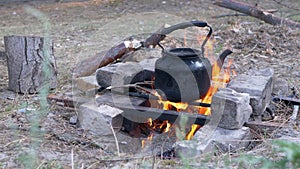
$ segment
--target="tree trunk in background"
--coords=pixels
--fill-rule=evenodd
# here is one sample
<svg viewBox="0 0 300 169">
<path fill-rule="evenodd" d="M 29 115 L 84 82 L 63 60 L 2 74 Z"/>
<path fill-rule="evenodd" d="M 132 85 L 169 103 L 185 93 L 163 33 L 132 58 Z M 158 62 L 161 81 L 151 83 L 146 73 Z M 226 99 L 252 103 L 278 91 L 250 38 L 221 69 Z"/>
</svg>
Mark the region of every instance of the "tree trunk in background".
<svg viewBox="0 0 300 169">
<path fill-rule="evenodd" d="M 6 55 L 7 55 L 7 61 L 9 80 L 9 89 L 15 92 L 22 93 L 35 93 L 39 91 L 44 85 L 49 85 L 50 88 L 55 88 L 57 84 L 57 76 L 56 63 L 54 55 L 53 46 L 52 41 L 46 46 L 45 38 L 41 37 L 27 36 L 5 36 L 4 39 Z M 46 54 L 51 57 L 47 58 Z"/>
</svg>

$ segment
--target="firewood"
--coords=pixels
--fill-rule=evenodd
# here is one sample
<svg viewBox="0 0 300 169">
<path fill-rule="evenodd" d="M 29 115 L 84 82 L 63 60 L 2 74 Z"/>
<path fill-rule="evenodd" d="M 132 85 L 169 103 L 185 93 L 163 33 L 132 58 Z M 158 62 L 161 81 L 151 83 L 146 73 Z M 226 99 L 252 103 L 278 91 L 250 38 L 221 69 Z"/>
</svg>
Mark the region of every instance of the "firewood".
<svg viewBox="0 0 300 169">
<path fill-rule="evenodd" d="M 90 57 L 81 61 L 79 64 L 77 64 L 73 71 L 73 75 L 75 78 L 79 77 L 86 76 L 90 75 L 96 71 L 97 69 L 107 65 L 119 59 L 126 54 L 132 51 L 133 50 L 127 47 L 126 47 L 124 43 L 121 43 L 117 45 L 106 51 L 101 52 L 92 57 Z"/>
<path fill-rule="evenodd" d="M 295 21 L 289 20 L 285 18 L 281 18 L 272 14 L 269 12 L 258 7 L 259 6 L 254 6 L 249 4 L 240 2 L 233 0 L 216 0 L 212 3 L 215 5 L 233 10 L 243 13 L 244 13 L 250 16 L 255 17 L 264 21 L 267 23 L 274 25 L 282 25 L 280 24 L 286 25 L 290 27 L 300 28 L 300 23 Z"/>
<path fill-rule="evenodd" d="M 89 57 L 85 59 L 84 59 L 77 64 L 73 70 L 73 75 L 75 78 L 79 77 L 88 76 L 92 74 L 98 69 L 100 64 L 102 61 L 104 56 L 107 51 L 103 51 L 101 52 L 94 55 L 96 56 Z"/>
</svg>

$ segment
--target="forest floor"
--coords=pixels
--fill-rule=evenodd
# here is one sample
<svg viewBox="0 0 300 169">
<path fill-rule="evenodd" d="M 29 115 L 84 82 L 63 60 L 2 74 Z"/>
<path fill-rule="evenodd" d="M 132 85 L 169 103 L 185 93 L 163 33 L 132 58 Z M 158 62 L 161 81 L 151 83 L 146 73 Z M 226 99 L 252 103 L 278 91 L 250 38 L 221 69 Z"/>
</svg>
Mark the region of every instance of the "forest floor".
<svg viewBox="0 0 300 169">
<path fill-rule="evenodd" d="M 239 74 L 251 69 L 258 68 L 274 68 L 275 78 L 283 80 L 298 93 L 300 92 L 300 29 L 295 29 L 284 26 L 273 26 L 249 16 L 241 15 L 234 11 L 214 6 L 210 0 L 186 1 L 173 0 L 167 1 L 155 0 L 151 1 L 145 0 L 99 0 L 63 1 L 43 1 L 0 3 L 0 139 L 0 167 L 6 168 L 117 168 L 121 165 L 125 168 L 150 168 L 154 166 L 158 168 L 172 168 L 177 167 L 190 168 L 199 167 L 199 163 L 211 168 L 231 168 L 238 167 L 239 162 L 235 163 L 233 159 L 241 156 L 244 152 L 214 156 L 215 155 L 199 157 L 192 162 L 188 163 L 182 159 L 160 160 L 152 157 L 136 158 L 132 155 L 117 160 L 114 155 L 90 144 L 78 144 L 78 142 L 93 142 L 88 134 L 76 126 L 69 123 L 69 118 L 76 114 L 74 110 L 57 106 L 49 105 L 49 111 L 41 121 L 39 128 L 43 134 L 32 134 L 31 114 L 22 113 L 22 109 L 27 108 L 38 110 L 39 106 L 38 95 L 18 94 L 8 91 L 8 77 L 6 59 L 4 53 L 4 36 L 13 35 L 27 35 L 44 36 L 45 32 L 50 34 L 53 41 L 58 70 L 58 86 L 52 93 L 71 93 L 73 88 L 72 70 L 81 60 L 93 56 L 101 51 L 107 50 L 124 39 L 133 35 L 148 34 L 157 30 L 164 24 L 170 25 L 184 21 L 189 21 L 194 19 L 207 21 L 214 29 L 213 37 L 215 50 L 219 52 L 228 47 L 232 48 L 234 53 L 228 57 L 234 60 L 234 67 Z M 300 22 L 300 4 L 298 0 L 282 1 L 278 3 L 273 0 L 265 0 L 259 1 L 251 0 L 246 2 L 267 9 L 277 9 L 275 15 L 291 19 Z M 271 156 L 272 145 L 269 141 L 272 137 L 261 136 L 263 146 L 251 151 L 258 156 L 269 154 L 270 159 L 277 156 Z M 291 114 L 292 108 L 287 105 L 276 110 L 276 114 L 282 122 L 286 121 Z M 285 132 L 296 140 L 300 138 L 300 130 L 298 124 L 287 129 L 279 131 L 273 135 Z M 41 18 L 44 14 L 48 18 L 50 27 L 45 28 Z M 71 140 L 65 139 L 63 135 L 68 135 Z M 245 168 L 251 168 L 251 165 L 246 165 Z"/>
</svg>

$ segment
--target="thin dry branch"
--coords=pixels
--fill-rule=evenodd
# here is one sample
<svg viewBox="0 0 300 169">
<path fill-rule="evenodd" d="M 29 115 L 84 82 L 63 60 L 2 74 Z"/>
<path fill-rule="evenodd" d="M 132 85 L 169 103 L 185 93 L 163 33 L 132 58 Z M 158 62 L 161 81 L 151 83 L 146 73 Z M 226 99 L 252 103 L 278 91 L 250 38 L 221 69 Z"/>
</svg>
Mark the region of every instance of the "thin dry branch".
<svg viewBox="0 0 300 169">
<path fill-rule="evenodd" d="M 226 8 L 237 11 L 243 13 L 247 14 L 247 15 L 255 17 L 264 21 L 267 23 L 274 25 L 282 25 L 280 24 L 286 25 L 290 27 L 300 28 L 300 23 L 295 21 L 289 20 L 285 18 L 281 18 L 270 13 L 265 10 L 258 8 L 260 7 L 255 6 L 245 3 L 240 2 L 233 0 L 215 0 L 217 1 L 213 1 L 213 4 L 218 6 Z"/>
</svg>

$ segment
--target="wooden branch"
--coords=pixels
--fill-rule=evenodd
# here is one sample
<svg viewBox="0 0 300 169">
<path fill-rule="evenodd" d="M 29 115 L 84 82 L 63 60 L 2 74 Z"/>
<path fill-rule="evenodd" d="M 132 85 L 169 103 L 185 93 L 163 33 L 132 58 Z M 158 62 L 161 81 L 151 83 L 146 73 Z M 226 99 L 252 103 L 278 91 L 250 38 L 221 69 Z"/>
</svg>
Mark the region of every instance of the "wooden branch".
<svg viewBox="0 0 300 169">
<path fill-rule="evenodd" d="M 97 69 L 107 65 L 119 59 L 125 55 L 135 50 L 136 49 L 134 49 L 130 47 L 125 47 L 127 46 L 123 43 L 121 43 L 117 45 L 108 50 L 109 51 L 99 53 L 92 57 L 87 59 L 83 60 L 78 64 L 76 66 L 73 70 L 73 77 L 77 78 L 78 77 L 86 76 L 90 75 L 96 71 Z"/>
<path fill-rule="evenodd" d="M 288 26 L 291 27 L 300 28 L 300 23 L 298 22 L 297 22 L 276 16 L 264 10 L 259 8 L 259 7 L 244 3 L 233 0 L 217 0 L 212 3 L 215 5 L 233 10 L 243 13 L 247 14 L 247 15 L 255 17 L 264 21 L 267 23 L 274 25 L 279 25 L 283 24 Z"/>
<path fill-rule="evenodd" d="M 89 57 L 81 61 L 77 64 L 73 70 L 73 75 L 75 78 L 79 77 L 88 76 L 92 74 L 98 69 L 100 64 L 103 59 L 103 57 L 107 51 L 103 51 L 101 52 L 96 54 L 95 56 Z"/>
</svg>

